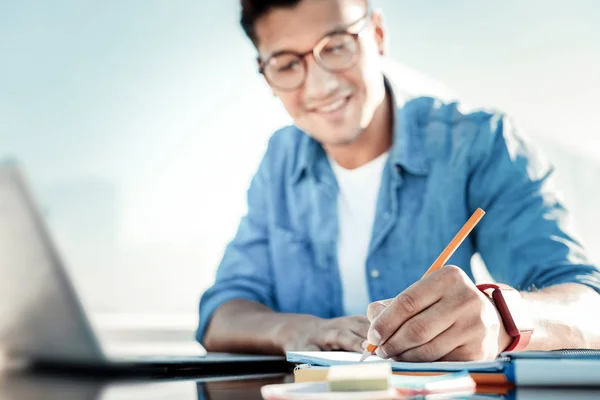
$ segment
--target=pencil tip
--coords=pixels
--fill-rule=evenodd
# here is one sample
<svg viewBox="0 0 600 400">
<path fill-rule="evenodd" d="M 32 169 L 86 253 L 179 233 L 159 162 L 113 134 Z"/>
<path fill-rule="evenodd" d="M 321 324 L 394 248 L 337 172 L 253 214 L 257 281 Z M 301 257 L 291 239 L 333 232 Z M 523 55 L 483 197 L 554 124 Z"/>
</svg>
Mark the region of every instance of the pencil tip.
<svg viewBox="0 0 600 400">
<path fill-rule="evenodd" d="M 367 359 L 370 354 L 371 353 L 367 350 L 364 350 L 364 351 L 359 361 L 360 362 L 362 362 Z"/>
</svg>

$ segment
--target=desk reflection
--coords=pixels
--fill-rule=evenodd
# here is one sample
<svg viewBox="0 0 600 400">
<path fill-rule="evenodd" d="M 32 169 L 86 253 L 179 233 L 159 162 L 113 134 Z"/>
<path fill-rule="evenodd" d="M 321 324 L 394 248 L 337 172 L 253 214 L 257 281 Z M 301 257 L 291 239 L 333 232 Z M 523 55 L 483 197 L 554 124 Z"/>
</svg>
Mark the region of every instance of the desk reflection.
<svg viewBox="0 0 600 400">
<path fill-rule="evenodd" d="M 210 377 L 204 378 L 174 378 L 166 380 L 124 381 L 107 380 L 75 377 L 22 374 L 0 374 L 0 400 L 135 400 L 139 399 L 150 400 L 170 399 L 175 400 L 231 400 L 236 399 L 261 400 L 260 388 L 268 384 L 292 383 L 293 378 L 290 374 L 280 373 L 276 374 Z M 546 400 L 570 399 L 579 400 L 600 399 L 600 388 L 592 389 L 530 388 L 518 388 L 505 395 L 479 394 L 459 398 L 477 400 L 487 399 Z"/>
<path fill-rule="evenodd" d="M 583 400 L 600 399 L 600 381 L 597 388 L 518 388 L 514 390 L 510 399 L 523 400 Z"/>
<path fill-rule="evenodd" d="M 263 400 L 259 389 L 265 385 L 271 384 L 292 383 L 294 378 L 289 375 L 284 375 L 280 376 L 264 377 L 256 379 L 248 379 L 233 381 L 224 381 L 202 382 L 197 383 L 199 400 L 231 400 L 236 399 Z"/>
<path fill-rule="evenodd" d="M 63 375 L 59 376 L 18 374 L 6 374 L 0 375 L 0 400 L 135 400 L 139 399 L 150 400 L 168 399 L 179 400 L 200 400 L 261 399 L 260 389 L 263 385 L 287 382 L 290 378 L 283 373 L 278 374 L 231 376 L 199 378 L 168 379 L 137 381 L 122 381 L 76 377 L 72 378 Z"/>
</svg>

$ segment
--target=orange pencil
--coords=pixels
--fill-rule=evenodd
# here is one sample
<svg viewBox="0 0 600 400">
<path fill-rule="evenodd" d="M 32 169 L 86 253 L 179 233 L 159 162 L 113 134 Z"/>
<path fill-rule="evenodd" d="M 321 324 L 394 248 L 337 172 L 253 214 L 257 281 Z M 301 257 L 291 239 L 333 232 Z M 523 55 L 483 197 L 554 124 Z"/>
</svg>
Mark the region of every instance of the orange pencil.
<svg viewBox="0 0 600 400">
<path fill-rule="evenodd" d="M 433 263 L 423 276 L 424 277 L 439 269 L 444 265 L 473 229 L 479 222 L 486 213 L 479 207 L 466 222 L 463 226 Z M 378 347 L 369 343 L 360 360 L 360 362 L 364 361 L 368 356 L 373 354 Z"/>
</svg>

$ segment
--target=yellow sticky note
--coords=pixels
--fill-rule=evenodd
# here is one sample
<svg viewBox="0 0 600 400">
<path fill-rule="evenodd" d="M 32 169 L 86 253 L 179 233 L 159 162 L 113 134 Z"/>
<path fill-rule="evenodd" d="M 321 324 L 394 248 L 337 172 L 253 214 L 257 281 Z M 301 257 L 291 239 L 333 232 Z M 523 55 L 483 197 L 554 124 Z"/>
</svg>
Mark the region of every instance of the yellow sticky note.
<svg viewBox="0 0 600 400">
<path fill-rule="evenodd" d="M 363 363 L 359 364 L 330 366 L 327 377 L 331 392 L 373 391 L 387 390 L 389 386 L 389 378 L 392 372 L 390 363 Z"/>
</svg>

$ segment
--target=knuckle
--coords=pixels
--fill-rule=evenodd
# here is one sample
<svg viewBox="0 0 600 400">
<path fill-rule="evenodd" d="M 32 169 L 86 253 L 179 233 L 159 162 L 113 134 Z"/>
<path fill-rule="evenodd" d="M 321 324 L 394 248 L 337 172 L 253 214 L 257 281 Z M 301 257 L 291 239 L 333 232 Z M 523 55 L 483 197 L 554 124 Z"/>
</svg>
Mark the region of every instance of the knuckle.
<svg viewBox="0 0 600 400">
<path fill-rule="evenodd" d="M 417 309 L 418 304 L 417 299 L 413 295 L 406 293 L 401 293 L 396 296 L 396 300 L 394 303 L 397 311 L 402 314 L 407 314 L 412 315 Z"/>
<path fill-rule="evenodd" d="M 459 284 L 464 282 L 466 277 L 466 275 L 462 269 L 457 266 L 453 265 L 448 265 L 441 269 L 445 272 L 446 279 L 448 279 L 449 283 L 454 284 Z"/>
<path fill-rule="evenodd" d="M 483 294 L 475 287 L 471 287 L 473 288 L 466 289 L 461 291 L 461 296 L 462 294 L 463 301 L 472 302 L 476 302 L 480 303 L 480 300 L 483 299 Z"/>
<path fill-rule="evenodd" d="M 407 337 L 410 342 L 416 343 L 420 343 L 425 341 L 427 337 L 428 331 L 427 325 L 420 321 L 412 321 L 407 324 Z"/>
<path fill-rule="evenodd" d="M 476 314 L 481 314 L 482 307 L 481 303 L 477 297 L 477 294 L 470 290 L 458 290 L 448 299 L 452 304 L 453 310 L 456 314 L 461 316 L 463 318 Z"/>
</svg>

